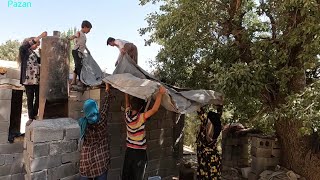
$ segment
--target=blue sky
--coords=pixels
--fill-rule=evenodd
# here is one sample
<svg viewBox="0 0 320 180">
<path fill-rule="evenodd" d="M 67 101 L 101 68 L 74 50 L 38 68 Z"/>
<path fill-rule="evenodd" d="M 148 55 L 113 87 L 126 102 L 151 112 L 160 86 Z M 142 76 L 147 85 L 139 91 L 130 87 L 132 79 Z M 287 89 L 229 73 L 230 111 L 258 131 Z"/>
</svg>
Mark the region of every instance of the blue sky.
<svg viewBox="0 0 320 180">
<path fill-rule="evenodd" d="M 106 41 L 109 36 L 116 38 L 127 40 L 134 43 L 138 47 L 139 65 L 146 70 L 151 71 L 149 61 L 154 59 L 159 50 L 160 46 L 154 44 L 150 46 L 144 46 L 144 39 L 149 38 L 146 36 L 141 37 L 138 32 L 139 28 L 147 26 L 147 24 L 144 20 L 147 14 L 157 10 L 159 8 L 153 5 L 139 6 L 139 0 L 61 0 L 23 0 L 26 2 L 31 2 L 32 7 L 28 8 L 8 8 L 8 0 L 0 0 L 0 15 L 2 22 L 0 41 L 1 44 L 10 39 L 15 39 L 22 40 L 26 37 L 35 36 L 46 30 L 50 36 L 54 30 L 64 31 L 74 27 L 80 28 L 82 20 L 88 20 L 92 23 L 93 27 L 91 31 L 87 36 L 87 45 L 92 55 L 100 66 L 102 70 L 106 70 L 107 73 L 112 73 L 114 69 L 114 64 L 120 51 L 115 47 L 106 46 Z"/>
</svg>

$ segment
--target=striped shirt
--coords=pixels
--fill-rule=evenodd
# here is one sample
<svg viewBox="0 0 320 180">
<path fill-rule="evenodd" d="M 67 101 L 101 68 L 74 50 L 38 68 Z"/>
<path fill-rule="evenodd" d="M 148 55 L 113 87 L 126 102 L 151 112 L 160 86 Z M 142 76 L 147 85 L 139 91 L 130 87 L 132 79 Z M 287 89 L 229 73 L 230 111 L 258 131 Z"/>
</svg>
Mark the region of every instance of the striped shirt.
<svg viewBox="0 0 320 180">
<path fill-rule="evenodd" d="M 145 123 L 146 119 L 144 117 L 144 113 L 138 113 L 132 116 L 130 108 L 127 108 L 126 113 L 126 119 L 127 133 L 127 137 L 126 141 L 127 143 L 127 147 L 134 149 L 143 149 L 145 150 L 147 148 L 146 143 Z"/>
</svg>

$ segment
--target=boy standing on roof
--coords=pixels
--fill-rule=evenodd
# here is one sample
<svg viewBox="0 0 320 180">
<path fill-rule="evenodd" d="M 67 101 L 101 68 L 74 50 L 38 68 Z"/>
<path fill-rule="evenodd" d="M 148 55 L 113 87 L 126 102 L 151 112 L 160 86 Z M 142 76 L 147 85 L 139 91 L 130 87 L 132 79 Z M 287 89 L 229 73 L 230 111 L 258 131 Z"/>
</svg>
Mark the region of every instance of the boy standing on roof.
<svg viewBox="0 0 320 180">
<path fill-rule="evenodd" d="M 92 24 L 88 21 L 84 20 L 82 23 L 81 27 L 81 31 L 79 31 L 74 35 L 69 38 L 69 40 L 74 40 L 75 38 L 75 45 L 72 51 L 72 55 L 74 59 L 75 67 L 75 69 L 73 75 L 73 79 L 71 83 L 71 85 L 75 85 L 77 84 L 76 81 L 78 75 L 79 79 L 79 80 L 81 84 L 80 77 L 82 67 L 82 63 L 84 56 L 84 51 L 86 50 L 89 55 L 90 53 L 86 45 L 86 39 L 87 41 L 86 34 L 89 33 L 92 27 Z"/>
</svg>

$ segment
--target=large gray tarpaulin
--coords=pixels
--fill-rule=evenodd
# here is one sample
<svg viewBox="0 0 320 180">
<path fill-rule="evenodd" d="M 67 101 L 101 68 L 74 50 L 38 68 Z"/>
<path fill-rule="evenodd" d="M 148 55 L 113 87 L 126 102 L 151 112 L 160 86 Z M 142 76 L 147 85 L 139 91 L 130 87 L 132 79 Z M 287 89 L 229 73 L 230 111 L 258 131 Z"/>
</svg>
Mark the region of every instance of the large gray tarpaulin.
<svg viewBox="0 0 320 180">
<path fill-rule="evenodd" d="M 90 54 L 85 54 L 83 61 L 83 65 L 81 70 L 80 79 L 85 85 L 90 86 L 97 86 L 102 84 L 103 74 L 103 73 L 99 66 Z"/>
<path fill-rule="evenodd" d="M 183 114 L 193 112 L 197 110 L 202 106 L 210 104 L 219 105 L 223 105 L 223 94 L 210 90 L 182 90 L 178 88 L 167 85 L 163 83 L 158 80 L 153 76 L 134 63 L 132 59 L 127 55 L 122 56 L 117 66 L 112 75 L 105 77 L 103 81 L 110 84 L 121 91 L 131 95 L 142 99 L 147 100 L 151 97 L 155 98 L 155 94 L 159 88 L 160 84 L 164 86 L 168 89 L 168 93 L 164 96 L 161 103 L 167 110 L 172 111 Z"/>
</svg>

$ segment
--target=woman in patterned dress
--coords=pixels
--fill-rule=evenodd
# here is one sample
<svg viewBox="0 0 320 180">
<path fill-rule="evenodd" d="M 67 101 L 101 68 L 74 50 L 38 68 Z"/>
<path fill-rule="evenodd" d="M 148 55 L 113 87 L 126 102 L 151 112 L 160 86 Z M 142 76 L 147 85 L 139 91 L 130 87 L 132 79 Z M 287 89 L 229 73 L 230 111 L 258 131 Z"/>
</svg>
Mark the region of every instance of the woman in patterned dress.
<svg viewBox="0 0 320 180">
<path fill-rule="evenodd" d="M 199 180 L 221 180 L 221 158 L 216 146 L 218 136 L 219 136 L 222 128 L 220 119 L 222 110 L 221 108 L 218 108 L 218 113 L 216 113 L 211 111 L 206 114 L 202 108 L 198 111 L 198 115 L 201 122 L 197 139 L 197 159 L 198 159 L 197 178 Z"/>
<path fill-rule="evenodd" d="M 20 63 L 21 71 L 20 78 L 20 82 L 23 86 L 24 85 L 27 98 L 28 113 L 29 119 L 25 126 L 27 126 L 31 124 L 33 120 L 35 120 L 38 113 L 39 103 L 39 93 L 40 71 L 40 57 L 33 51 L 37 49 L 40 44 L 40 39 L 47 36 L 47 32 L 43 32 L 42 34 L 37 37 L 33 37 L 25 39 L 19 49 L 19 53 L 18 62 Z"/>
</svg>

